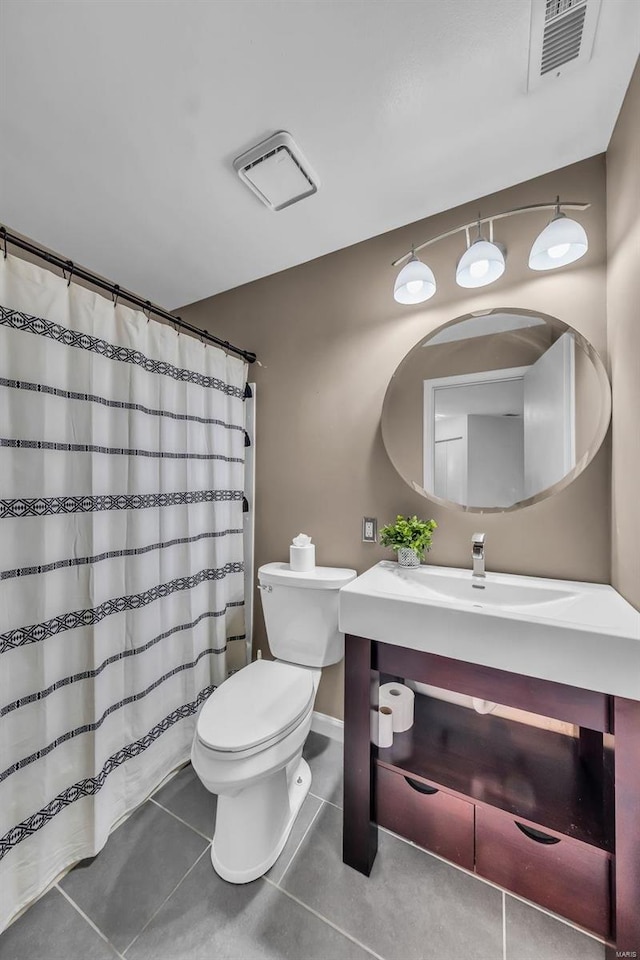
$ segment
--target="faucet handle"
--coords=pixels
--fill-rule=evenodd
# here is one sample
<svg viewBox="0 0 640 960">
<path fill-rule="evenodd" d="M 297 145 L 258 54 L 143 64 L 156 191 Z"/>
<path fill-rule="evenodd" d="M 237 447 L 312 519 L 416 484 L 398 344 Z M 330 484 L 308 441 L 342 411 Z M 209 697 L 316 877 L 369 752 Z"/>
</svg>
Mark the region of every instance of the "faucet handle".
<svg viewBox="0 0 640 960">
<path fill-rule="evenodd" d="M 486 534 L 483 532 L 477 532 L 472 534 L 472 544 L 484 545 L 485 541 Z"/>
</svg>

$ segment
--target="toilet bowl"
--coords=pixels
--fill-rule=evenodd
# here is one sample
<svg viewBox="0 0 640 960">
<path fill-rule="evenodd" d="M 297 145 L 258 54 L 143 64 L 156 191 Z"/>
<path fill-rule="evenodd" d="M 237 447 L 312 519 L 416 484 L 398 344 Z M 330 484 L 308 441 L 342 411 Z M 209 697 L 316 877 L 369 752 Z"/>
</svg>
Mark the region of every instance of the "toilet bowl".
<svg viewBox="0 0 640 960">
<path fill-rule="evenodd" d="M 263 875 L 279 856 L 311 783 L 311 773 L 302 756 L 302 749 L 310 728 L 320 671 L 277 661 L 258 660 L 231 677 L 207 700 L 199 717 L 191 755 L 193 767 L 206 788 L 218 795 L 216 826 L 211 852 L 212 861 L 217 873 L 229 882 L 246 883 Z"/>
<path fill-rule="evenodd" d="M 311 726 L 314 703 L 323 665 L 343 659 L 344 639 L 337 626 L 337 594 L 341 586 L 355 578 L 356 571 L 321 567 L 306 573 L 290 572 L 288 564 L 271 563 L 260 568 L 258 574 L 261 587 L 269 596 L 268 604 L 263 601 L 269 644 L 273 653 L 286 652 L 286 659 L 256 660 L 225 681 L 208 697 L 199 714 L 191 752 L 192 767 L 206 788 L 218 796 L 215 830 L 211 850 L 212 866 L 223 879 L 233 883 L 247 883 L 263 875 L 279 857 L 311 784 L 311 772 L 301 753 Z"/>
</svg>

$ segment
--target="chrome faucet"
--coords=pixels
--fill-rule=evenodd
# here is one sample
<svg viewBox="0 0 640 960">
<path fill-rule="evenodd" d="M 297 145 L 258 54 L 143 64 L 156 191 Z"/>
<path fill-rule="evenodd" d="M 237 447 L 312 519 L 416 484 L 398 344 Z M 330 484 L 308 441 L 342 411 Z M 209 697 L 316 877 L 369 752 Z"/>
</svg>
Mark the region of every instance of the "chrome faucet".
<svg viewBox="0 0 640 960">
<path fill-rule="evenodd" d="M 485 533 L 474 533 L 472 536 L 472 549 L 473 577 L 485 578 L 485 556 L 484 552 L 485 538 Z"/>
</svg>

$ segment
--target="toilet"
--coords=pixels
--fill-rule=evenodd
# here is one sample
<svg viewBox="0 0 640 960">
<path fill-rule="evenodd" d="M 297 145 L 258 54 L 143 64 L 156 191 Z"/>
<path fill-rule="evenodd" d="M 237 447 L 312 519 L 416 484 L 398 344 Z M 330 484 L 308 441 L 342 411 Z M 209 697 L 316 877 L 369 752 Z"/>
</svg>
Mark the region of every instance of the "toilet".
<svg viewBox="0 0 640 960">
<path fill-rule="evenodd" d="M 294 572 L 287 563 L 273 562 L 259 568 L 258 577 L 268 641 L 275 660 L 256 660 L 227 679 L 205 702 L 199 714 L 191 752 L 192 765 L 203 785 L 218 797 L 215 831 L 210 854 L 215 871 L 224 879 L 233 883 L 247 883 L 263 875 L 279 857 L 311 784 L 311 772 L 301 753 L 311 726 L 314 704 L 322 667 L 341 661 L 344 654 L 344 635 L 338 630 L 338 591 L 357 576 L 354 570 L 319 566 L 307 572 Z"/>
</svg>

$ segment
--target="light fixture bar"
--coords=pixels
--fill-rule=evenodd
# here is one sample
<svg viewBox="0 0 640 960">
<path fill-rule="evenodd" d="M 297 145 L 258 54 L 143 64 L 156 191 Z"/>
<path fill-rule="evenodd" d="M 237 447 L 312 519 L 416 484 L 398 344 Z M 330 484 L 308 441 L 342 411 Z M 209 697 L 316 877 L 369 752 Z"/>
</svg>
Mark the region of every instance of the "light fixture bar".
<svg viewBox="0 0 640 960">
<path fill-rule="evenodd" d="M 563 202 L 559 204 L 557 200 L 550 203 L 540 203 L 512 209 L 501 213 L 475 219 L 417 245 L 413 246 L 411 250 L 394 260 L 391 265 L 396 267 L 419 251 L 441 240 L 445 239 L 465 230 L 468 242 L 470 228 L 483 225 L 487 223 L 491 224 L 491 232 L 493 221 L 504 219 L 519 214 L 537 212 L 548 210 L 558 211 L 558 207 L 562 209 L 584 211 L 592 205 L 587 202 Z"/>
</svg>

